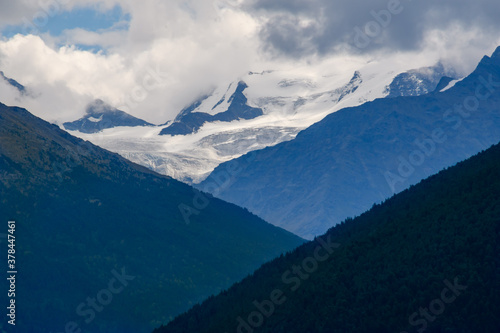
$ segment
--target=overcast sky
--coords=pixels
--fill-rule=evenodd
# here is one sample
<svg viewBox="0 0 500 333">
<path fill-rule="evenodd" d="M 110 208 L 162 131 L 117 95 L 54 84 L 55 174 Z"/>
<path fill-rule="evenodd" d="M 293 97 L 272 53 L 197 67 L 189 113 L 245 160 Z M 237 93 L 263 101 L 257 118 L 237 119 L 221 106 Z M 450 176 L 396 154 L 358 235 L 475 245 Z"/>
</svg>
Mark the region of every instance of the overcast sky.
<svg viewBox="0 0 500 333">
<path fill-rule="evenodd" d="M 482 55 L 491 53 L 500 42 L 500 0 L 307 0 L 141 0 L 0 0 L 0 71 L 31 88 L 31 96 L 24 97 L 0 83 L 0 102 L 22 105 L 48 120 L 71 120 L 82 115 L 86 104 L 96 98 L 101 98 L 117 107 L 129 108 L 129 112 L 151 122 L 161 123 L 171 118 L 189 102 L 218 85 L 227 84 L 247 72 L 292 67 L 299 65 L 320 63 L 339 55 L 354 55 L 368 59 L 386 54 L 438 52 L 443 59 L 464 74 L 473 69 Z"/>
</svg>

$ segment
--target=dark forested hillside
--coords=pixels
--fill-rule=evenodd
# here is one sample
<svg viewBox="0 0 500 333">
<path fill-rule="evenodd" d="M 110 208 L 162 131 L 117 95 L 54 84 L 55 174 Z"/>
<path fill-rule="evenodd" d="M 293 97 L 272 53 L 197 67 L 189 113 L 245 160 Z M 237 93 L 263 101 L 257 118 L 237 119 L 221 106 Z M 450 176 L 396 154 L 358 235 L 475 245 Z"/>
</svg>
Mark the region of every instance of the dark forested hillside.
<svg viewBox="0 0 500 333">
<path fill-rule="evenodd" d="M 0 105 L 0 219 L 4 229 L 0 230 L 1 235 L 7 232 L 7 221 L 16 221 L 16 257 L 18 268 L 16 299 L 17 305 L 17 332 L 146 332 L 168 321 L 197 302 L 229 286 L 252 272 L 264 262 L 294 248 L 303 242 L 300 238 L 267 223 L 237 206 L 201 194 L 189 186 L 134 164 L 117 155 L 76 138 L 22 109 Z M 7 280 L 3 277 L 0 287 L 7 293 Z M 7 254 L 6 242 L 2 237 L 0 245 Z"/>
<path fill-rule="evenodd" d="M 495 146 L 410 188 L 354 219 L 350 219 L 331 229 L 324 235 L 288 254 L 262 266 L 256 273 L 217 296 L 208 300 L 176 319 L 167 326 L 157 329 L 155 333 L 261 332 L 278 333 L 337 333 L 353 332 L 360 333 L 403 332 L 499 333 L 500 327 L 500 144 Z"/>
</svg>

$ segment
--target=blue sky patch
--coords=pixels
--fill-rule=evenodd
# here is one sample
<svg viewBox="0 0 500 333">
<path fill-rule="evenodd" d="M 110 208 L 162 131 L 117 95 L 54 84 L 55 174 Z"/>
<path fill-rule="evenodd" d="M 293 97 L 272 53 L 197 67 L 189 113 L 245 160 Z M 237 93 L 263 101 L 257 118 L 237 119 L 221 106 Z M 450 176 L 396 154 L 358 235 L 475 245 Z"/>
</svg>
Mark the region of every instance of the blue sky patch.
<svg viewBox="0 0 500 333">
<path fill-rule="evenodd" d="M 1 35 L 5 37 L 9 38 L 17 34 L 32 34 L 49 33 L 53 36 L 59 36 L 65 30 L 79 28 L 90 31 L 99 31 L 112 29 L 116 30 L 121 29 L 127 29 L 130 21 L 130 15 L 123 12 L 121 6 L 117 6 L 106 12 L 101 12 L 93 8 L 75 8 L 71 11 L 64 11 L 52 16 L 42 10 L 42 9 L 33 16 L 25 19 L 23 24 L 12 26 L 7 26 L 1 30 Z M 124 21 L 127 24 L 117 24 Z"/>
</svg>

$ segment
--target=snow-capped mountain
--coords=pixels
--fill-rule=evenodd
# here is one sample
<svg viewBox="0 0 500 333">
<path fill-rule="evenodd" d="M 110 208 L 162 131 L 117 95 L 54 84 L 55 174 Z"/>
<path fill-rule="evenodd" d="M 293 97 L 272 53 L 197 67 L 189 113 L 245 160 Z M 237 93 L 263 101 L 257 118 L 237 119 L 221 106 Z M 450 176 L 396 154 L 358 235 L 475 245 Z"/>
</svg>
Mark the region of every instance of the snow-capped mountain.
<svg viewBox="0 0 500 333">
<path fill-rule="evenodd" d="M 440 65 L 426 64 L 420 69 L 411 68 L 409 64 L 396 62 L 388 58 L 383 60 L 313 71 L 308 68 L 256 72 L 250 72 L 232 82 L 216 88 L 209 94 L 199 98 L 180 112 L 173 122 L 156 127 L 142 126 L 138 124 L 133 127 L 115 127 L 111 128 L 90 126 L 90 130 L 81 130 L 81 123 L 92 125 L 89 115 L 74 126 L 65 126 L 72 134 L 83 138 L 158 172 L 188 183 L 198 183 L 204 180 L 219 164 L 237 158 L 243 154 L 294 139 L 299 132 L 319 121 L 329 114 L 344 108 L 359 105 L 377 98 L 423 94 L 435 89 L 442 76 L 451 74 Z"/>
<path fill-rule="evenodd" d="M 135 127 L 136 126 L 153 126 L 153 125 L 145 121 L 132 116 L 122 111 L 115 109 L 101 100 L 96 100 L 87 107 L 86 111 L 86 115 L 77 121 L 64 123 L 63 125 L 67 130 L 78 131 L 84 133 L 94 133 L 99 132 L 105 129 L 121 126 Z"/>
<path fill-rule="evenodd" d="M 224 122 L 229 122 L 242 119 L 249 120 L 263 115 L 262 109 L 249 106 L 247 102 L 248 101 L 243 92 L 248 86 L 241 81 L 236 84 L 232 83 L 220 101 L 211 108 L 210 112 L 201 112 L 197 110 L 203 110 L 203 100 L 199 100 L 189 107 L 182 110 L 177 118 L 171 125 L 161 131 L 159 135 L 183 135 L 195 133 L 206 123 L 219 121 Z M 234 85 L 236 89 L 230 96 L 228 93 Z M 217 109 L 222 110 L 219 112 L 212 112 Z M 208 96 L 203 99 L 208 99 Z"/>
</svg>

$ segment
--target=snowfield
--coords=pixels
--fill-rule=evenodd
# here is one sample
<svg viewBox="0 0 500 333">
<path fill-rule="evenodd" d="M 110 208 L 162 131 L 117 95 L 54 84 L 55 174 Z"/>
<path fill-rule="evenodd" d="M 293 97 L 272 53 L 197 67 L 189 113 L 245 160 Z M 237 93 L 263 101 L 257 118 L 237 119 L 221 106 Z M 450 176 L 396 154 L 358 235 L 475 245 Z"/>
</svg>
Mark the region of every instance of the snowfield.
<svg viewBox="0 0 500 333">
<path fill-rule="evenodd" d="M 356 106 L 375 99 L 385 97 L 390 93 L 389 86 L 397 75 L 416 68 L 436 65 L 431 62 L 413 61 L 399 62 L 387 57 L 386 59 L 364 63 L 355 60 L 334 66 L 328 62 L 321 65 L 287 70 L 264 71 L 258 73 L 250 72 L 244 76 L 215 89 L 210 95 L 200 99 L 201 103 L 191 112 L 201 112 L 213 115 L 227 110 L 239 81 L 243 81 L 249 86 L 244 91 L 249 106 L 263 109 L 264 115 L 253 119 L 228 122 L 221 121 L 206 123 L 195 133 L 186 135 L 158 135 L 167 125 L 152 127 L 120 127 L 110 128 L 98 133 L 88 134 L 72 131 L 70 133 L 123 156 L 137 163 L 184 182 L 194 184 L 201 182 L 220 164 L 249 152 L 291 140 L 302 130 L 323 119 L 326 115 L 347 107 Z"/>
</svg>

